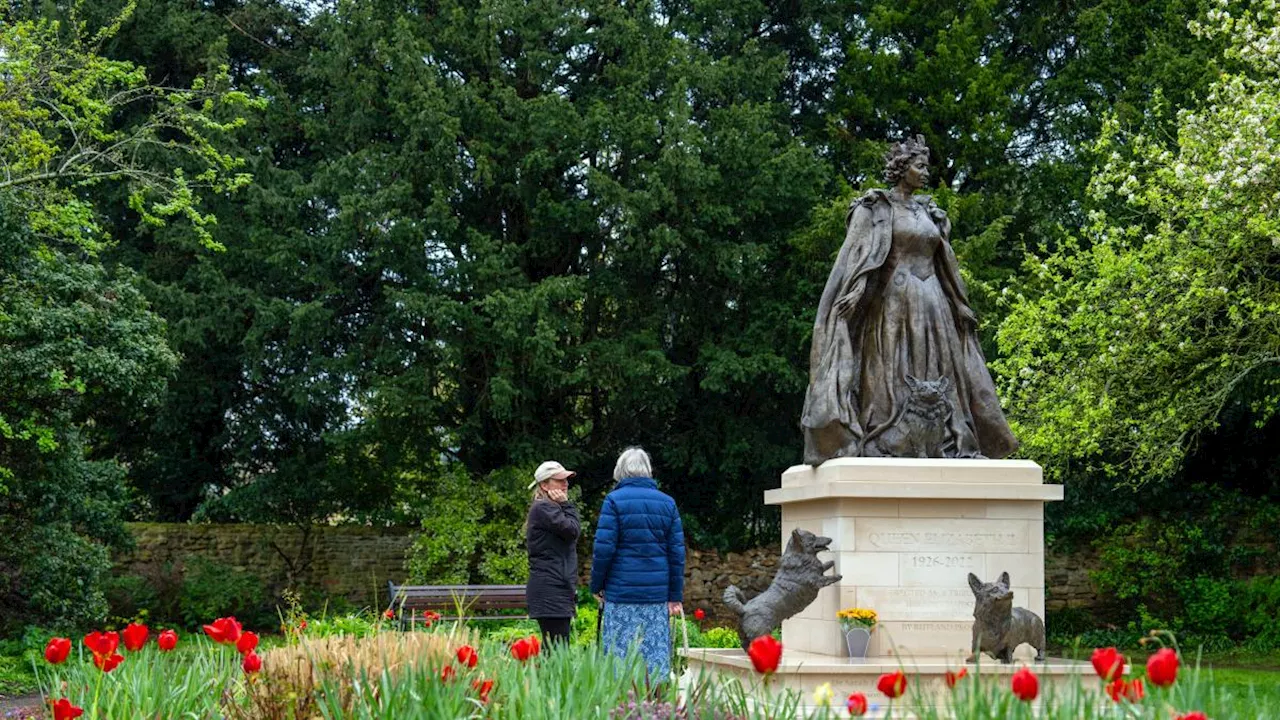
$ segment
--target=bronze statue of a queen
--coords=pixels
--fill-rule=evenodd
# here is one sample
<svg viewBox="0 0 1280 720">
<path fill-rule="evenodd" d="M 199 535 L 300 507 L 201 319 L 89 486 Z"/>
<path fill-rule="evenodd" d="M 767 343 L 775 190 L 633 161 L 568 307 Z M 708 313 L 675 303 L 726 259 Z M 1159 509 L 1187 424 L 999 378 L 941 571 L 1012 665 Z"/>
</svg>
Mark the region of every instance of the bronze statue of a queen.
<svg viewBox="0 0 1280 720">
<path fill-rule="evenodd" d="M 950 223 L 944 211 L 929 197 L 915 193 L 929 181 L 929 149 L 921 135 L 893 145 L 886 156 L 885 179 L 891 189 L 870 190 L 853 202 L 847 216 L 845 238 L 823 292 L 815 322 L 810 359 L 810 378 L 801 423 L 805 439 L 805 463 L 816 465 L 835 457 L 883 456 L 1004 458 L 1018 446 L 1004 417 L 978 341 L 975 320 L 949 239 Z"/>
</svg>

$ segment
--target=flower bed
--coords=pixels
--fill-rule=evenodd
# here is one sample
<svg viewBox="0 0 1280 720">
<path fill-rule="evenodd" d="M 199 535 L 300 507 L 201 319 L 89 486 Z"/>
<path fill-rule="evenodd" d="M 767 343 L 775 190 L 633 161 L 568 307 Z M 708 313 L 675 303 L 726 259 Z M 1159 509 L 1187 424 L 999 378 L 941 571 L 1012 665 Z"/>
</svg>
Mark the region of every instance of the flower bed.
<svg viewBox="0 0 1280 720">
<path fill-rule="evenodd" d="M 1033 665 L 997 681 L 975 668 L 948 676 L 949 702 L 937 708 L 920 694 L 908 667 L 880 678 L 875 696 L 836 697 L 828 686 L 809 697 L 775 689 L 773 680 L 783 649 L 774 637 L 758 638 L 747 651 L 758 675 L 752 682 L 713 678 L 690 678 L 647 692 L 642 662 L 604 657 L 596 647 L 544 648 L 535 636 L 499 641 L 483 638 L 463 624 L 436 624 L 425 630 L 399 633 L 373 619 L 348 623 L 360 632 L 334 632 L 334 622 L 287 622 L 285 634 L 268 649 L 230 617 L 206 625 L 202 635 L 181 637 L 169 630 L 154 636 L 148 628 L 133 624 L 121 632 L 92 632 L 77 643 L 68 638 L 51 638 L 36 672 L 47 700 L 45 717 L 63 719 L 134 720 L 138 718 L 247 719 L 343 719 L 546 718 L 688 719 L 886 717 L 943 718 L 1132 718 L 1197 720 L 1238 717 L 1244 701 L 1216 690 L 1195 667 L 1186 668 L 1173 646 L 1159 651 L 1146 662 L 1144 675 L 1126 674 L 1131 665 L 1112 648 L 1095 650 L 1092 661 L 1095 673 L 1064 693 L 1042 688 Z M 1249 716 L 1276 716 L 1273 708 L 1255 707 Z"/>
</svg>

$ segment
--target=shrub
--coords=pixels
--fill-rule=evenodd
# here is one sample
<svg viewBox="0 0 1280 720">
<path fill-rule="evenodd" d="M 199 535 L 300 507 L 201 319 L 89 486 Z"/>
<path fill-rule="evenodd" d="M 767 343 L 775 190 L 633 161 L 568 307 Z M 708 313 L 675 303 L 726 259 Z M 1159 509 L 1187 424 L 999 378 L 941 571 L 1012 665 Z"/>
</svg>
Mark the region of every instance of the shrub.
<svg viewBox="0 0 1280 720">
<path fill-rule="evenodd" d="M 409 582 L 422 584 L 523 583 L 528 578 L 527 556 L 523 546 L 524 521 L 530 498 L 525 486 L 533 468 L 508 468 L 493 472 L 482 481 L 471 478 L 464 469 L 458 468 L 435 479 L 428 495 L 431 499 L 419 512 L 423 532 L 415 538 L 407 560 Z"/>
<path fill-rule="evenodd" d="M 540 634 L 539 626 L 535 620 L 520 620 L 516 621 L 485 621 L 486 628 L 483 633 L 485 639 L 493 642 L 508 643 L 528 636 L 532 634 Z"/>
<path fill-rule="evenodd" d="M 578 605 L 571 627 L 571 640 L 574 645 L 581 646 L 589 646 L 598 642 L 599 610 L 593 599 L 591 605 Z"/>
<path fill-rule="evenodd" d="M 1255 572 L 1267 538 L 1250 537 L 1256 517 L 1245 515 L 1236 498 L 1210 503 L 1199 520 L 1147 517 L 1123 524 L 1094 542 L 1100 553 L 1100 568 L 1091 574 L 1101 594 L 1112 602 L 1118 623 L 1138 637 L 1148 630 L 1163 629 L 1177 631 L 1187 645 L 1213 650 L 1250 640 L 1259 635 L 1275 635 L 1271 628 L 1280 605 L 1280 593 L 1274 580 L 1266 576 L 1254 581 L 1242 581 L 1234 575 Z M 1232 522 L 1226 516 L 1232 512 L 1238 515 Z"/>
<path fill-rule="evenodd" d="M 259 627 L 272 626 L 274 613 L 263 582 L 255 575 L 203 557 L 195 557 L 186 565 L 179 603 L 180 613 L 184 622 L 190 627 L 197 627 L 213 618 L 235 615 L 244 624 Z"/>
<path fill-rule="evenodd" d="M 700 634 L 702 643 L 699 647 L 712 648 L 733 648 L 740 647 L 740 640 L 736 631 L 730 628 L 720 627 L 714 627 Z"/>
<path fill-rule="evenodd" d="M 102 582 L 108 576 L 111 566 L 107 546 L 87 537 L 57 526 L 31 527 L 29 533 L 17 545 L 30 548 L 39 548 L 39 552 L 26 552 L 18 564 L 22 582 L 21 586 L 30 611 L 44 622 L 61 626 L 78 626 L 101 621 L 107 614 L 107 603 L 102 591 Z"/>
<path fill-rule="evenodd" d="M 1247 643 L 1252 649 L 1266 651 L 1280 650 L 1280 625 L 1276 622 L 1280 614 L 1280 576 L 1258 576 L 1246 581 L 1236 583 L 1233 589 L 1236 611 L 1239 615 L 1249 638 Z"/>
<path fill-rule="evenodd" d="M 379 621 L 361 613 L 346 613 L 334 615 L 327 615 L 307 619 L 306 634 L 312 637 L 323 638 L 341 636 L 349 636 L 357 638 L 370 636 L 376 633 L 381 625 Z"/>
<path fill-rule="evenodd" d="M 113 623 L 118 624 L 121 619 L 127 621 L 145 614 L 153 616 L 159 603 L 159 593 L 147 579 L 135 574 L 118 574 L 107 577 L 103 583 L 103 592 L 108 605 L 108 611 Z"/>
</svg>

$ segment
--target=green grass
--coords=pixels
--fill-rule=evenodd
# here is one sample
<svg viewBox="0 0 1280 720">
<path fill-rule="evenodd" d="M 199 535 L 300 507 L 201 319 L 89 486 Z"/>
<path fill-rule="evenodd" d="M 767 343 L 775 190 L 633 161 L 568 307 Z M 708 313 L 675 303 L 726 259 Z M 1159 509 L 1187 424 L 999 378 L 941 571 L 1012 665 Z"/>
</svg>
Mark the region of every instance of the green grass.
<svg viewBox="0 0 1280 720">
<path fill-rule="evenodd" d="M 1205 682 L 1219 692 L 1229 695 L 1234 699 L 1225 705 L 1233 711 L 1232 717 L 1244 718 L 1261 716 L 1252 713 L 1257 707 L 1271 707 L 1280 711 L 1280 670 L 1225 668 L 1206 667 L 1205 672 Z"/>
</svg>

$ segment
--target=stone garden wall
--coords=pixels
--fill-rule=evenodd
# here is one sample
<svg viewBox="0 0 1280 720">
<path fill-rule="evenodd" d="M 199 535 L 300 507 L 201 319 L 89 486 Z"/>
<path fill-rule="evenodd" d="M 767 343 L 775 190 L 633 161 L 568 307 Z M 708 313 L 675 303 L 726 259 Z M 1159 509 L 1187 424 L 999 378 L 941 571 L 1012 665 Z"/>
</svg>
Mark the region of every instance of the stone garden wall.
<svg viewBox="0 0 1280 720">
<path fill-rule="evenodd" d="M 346 526 L 313 528 L 307 536 L 297 528 L 253 525 L 203 525 L 135 523 L 127 525 L 136 542 L 135 550 L 116 559 L 120 571 L 148 578 L 181 576 L 185 565 L 200 557 L 258 577 L 268 588 L 305 587 L 362 607 L 385 603 L 387 581 L 405 579 L 404 561 L 412 540 L 408 530 Z M 778 550 L 774 547 L 727 553 L 690 549 L 687 558 L 685 599 L 687 609 L 703 608 L 713 620 L 728 625 L 732 617 L 720 599 L 725 585 L 736 584 L 750 597 L 767 587 L 776 569 Z M 1046 555 L 1047 611 L 1069 608 L 1094 609 L 1100 600 L 1087 575 L 1097 561 L 1091 553 L 1058 554 L 1051 551 Z M 581 563 L 583 584 L 589 576 L 589 555 Z"/>
<path fill-rule="evenodd" d="M 306 533 L 295 527 L 229 524 L 175 524 L 131 523 L 127 526 L 136 543 L 134 551 L 116 558 L 118 570 L 146 578 L 162 578 L 171 581 L 182 577 L 185 568 L 197 558 L 204 558 L 239 572 L 252 573 L 274 592 L 286 587 L 306 587 L 332 598 L 342 598 L 359 607 L 386 603 L 387 580 L 403 581 L 405 557 L 412 541 L 408 530 L 348 526 L 334 527 L 316 526 Z"/>
</svg>

